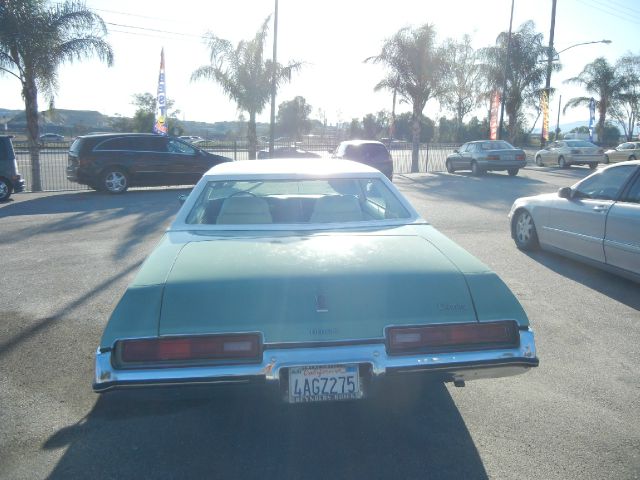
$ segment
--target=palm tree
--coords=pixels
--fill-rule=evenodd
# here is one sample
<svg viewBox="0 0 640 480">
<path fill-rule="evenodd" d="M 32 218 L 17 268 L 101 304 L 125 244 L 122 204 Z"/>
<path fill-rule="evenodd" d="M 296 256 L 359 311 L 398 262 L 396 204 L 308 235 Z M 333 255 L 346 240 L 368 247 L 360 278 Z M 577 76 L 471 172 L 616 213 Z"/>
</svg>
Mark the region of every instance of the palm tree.
<svg viewBox="0 0 640 480">
<path fill-rule="evenodd" d="M 506 88 L 504 101 L 504 106 L 508 119 L 508 135 L 511 142 L 515 141 L 523 115 L 524 106 L 538 104 L 542 93 L 546 74 L 546 63 L 542 61 L 548 55 L 548 47 L 543 44 L 543 34 L 536 32 L 534 21 L 527 21 L 512 33 L 508 66 L 505 70 L 507 46 L 509 36 L 508 32 L 500 33 L 495 46 L 485 48 L 479 53 L 484 60 L 482 67 L 486 83 L 486 91 L 485 95 L 488 99 L 493 91 L 500 91 L 504 83 L 506 69 Z M 553 71 L 561 68 L 558 63 L 553 63 Z"/>
<path fill-rule="evenodd" d="M 32 190 L 41 191 L 40 165 L 38 139 L 39 135 L 38 114 L 38 93 L 42 92 L 52 101 L 58 85 L 57 70 L 61 64 L 87 58 L 94 55 L 111 66 L 113 62 L 113 53 L 111 47 L 103 38 L 107 31 L 102 18 L 88 9 L 83 4 L 75 2 L 66 2 L 49 6 L 41 0 L 0 0 L 0 73 L 6 73 L 18 79 L 21 83 L 26 115 L 32 174 Z"/>
<path fill-rule="evenodd" d="M 298 62 L 289 62 L 287 67 L 264 58 L 264 48 L 270 20 L 270 15 L 265 21 L 252 40 L 239 42 L 235 49 L 229 40 L 222 39 L 209 32 L 207 36 L 207 44 L 210 50 L 210 64 L 198 68 L 192 73 L 191 80 L 208 79 L 217 82 L 228 97 L 237 103 L 238 110 L 248 112 L 249 116 L 248 132 L 249 152 L 249 159 L 255 159 L 257 139 L 256 130 L 256 115 L 261 113 L 270 99 L 272 82 L 272 75 L 275 69 L 276 87 L 285 82 L 290 81 L 292 73 L 300 68 L 302 64 Z"/>
<path fill-rule="evenodd" d="M 401 29 L 392 37 L 384 42 L 380 55 L 367 58 L 364 62 L 379 63 L 387 67 L 388 75 L 374 87 L 375 91 L 386 89 L 398 94 L 402 101 L 412 104 L 413 141 L 412 158 L 412 171 L 417 172 L 419 167 L 420 120 L 425 106 L 429 99 L 439 94 L 442 87 L 442 64 L 440 52 L 435 43 L 436 33 L 433 25 L 426 24 L 416 28 L 406 27 Z"/>
<path fill-rule="evenodd" d="M 599 117 L 596 130 L 600 142 L 603 140 L 604 130 L 607 112 L 617 100 L 619 95 L 624 91 L 627 86 L 627 79 L 624 75 L 619 75 L 616 68 L 612 65 L 603 57 L 599 57 L 592 62 L 586 65 L 583 70 L 578 76 L 565 80 L 565 83 L 570 83 L 580 85 L 588 92 L 593 94 L 598 97 L 595 102 Z M 564 107 L 563 112 L 570 108 L 589 105 L 591 97 L 582 96 L 570 99 Z"/>
</svg>

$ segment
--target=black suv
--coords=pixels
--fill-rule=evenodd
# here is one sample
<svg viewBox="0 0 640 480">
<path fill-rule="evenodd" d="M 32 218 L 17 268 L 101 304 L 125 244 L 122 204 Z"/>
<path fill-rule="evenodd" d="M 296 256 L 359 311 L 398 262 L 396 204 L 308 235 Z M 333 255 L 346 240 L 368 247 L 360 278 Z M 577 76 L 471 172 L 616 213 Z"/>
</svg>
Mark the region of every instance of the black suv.
<svg viewBox="0 0 640 480">
<path fill-rule="evenodd" d="M 112 193 L 122 193 L 132 186 L 192 185 L 196 183 L 208 169 L 220 163 L 233 161 L 229 158 L 209 153 L 176 138 L 153 134 L 119 133 L 121 134 L 100 134 L 81 136 L 74 141 L 69 150 L 67 172 L 67 180 L 87 185 L 97 190 L 102 190 Z"/>
<path fill-rule="evenodd" d="M 24 189 L 24 181 L 18 171 L 15 154 L 10 136 L 0 135 L 0 201 L 4 201 L 8 199 L 13 192 L 22 192 Z"/>
<path fill-rule="evenodd" d="M 380 142 L 363 140 L 342 141 L 333 154 L 333 158 L 338 158 L 356 161 L 370 166 L 377 169 L 387 176 L 391 181 L 393 176 L 393 161 L 391 156 L 385 145 Z"/>
</svg>

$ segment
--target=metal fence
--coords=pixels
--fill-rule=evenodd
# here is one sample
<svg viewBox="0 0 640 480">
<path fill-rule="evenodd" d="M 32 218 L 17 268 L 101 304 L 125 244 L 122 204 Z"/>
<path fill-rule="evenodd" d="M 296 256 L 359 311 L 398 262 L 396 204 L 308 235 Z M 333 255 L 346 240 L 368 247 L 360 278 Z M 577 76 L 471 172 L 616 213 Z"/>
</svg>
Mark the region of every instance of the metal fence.
<svg viewBox="0 0 640 480">
<path fill-rule="evenodd" d="M 48 143 L 40 147 L 40 166 L 42 191 L 88 190 L 88 187 L 67 180 L 66 176 L 69 142 Z M 437 172 L 444 171 L 446 157 L 458 146 L 453 144 L 421 144 L 419 151 L 419 172 Z M 235 141 L 226 142 L 218 141 L 206 141 L 197 146 L 209 152 L 229 157 L 236 161 L 248 160 L 249 155 L 247 142 Z M 394 142 L 390 151 L 394 162 L 394 170 L 395 174 L 411 173 L 412 143 Z M 32 176 L 31 161 L 27 143 L 22 141 L 13 141 L 19 170 L 25 180 L 27 191 L 32 191 Z M 319 154 L 324 158 L 330 158 L 332 152 L 338 145 L 328 142 L 296 143 L 296 147 Z M 258 149 L 269 149 L 264 145 L 259 145 Z M 276 147 L 292 145 L 288 144 L 277 144 Z"/>
</svg>

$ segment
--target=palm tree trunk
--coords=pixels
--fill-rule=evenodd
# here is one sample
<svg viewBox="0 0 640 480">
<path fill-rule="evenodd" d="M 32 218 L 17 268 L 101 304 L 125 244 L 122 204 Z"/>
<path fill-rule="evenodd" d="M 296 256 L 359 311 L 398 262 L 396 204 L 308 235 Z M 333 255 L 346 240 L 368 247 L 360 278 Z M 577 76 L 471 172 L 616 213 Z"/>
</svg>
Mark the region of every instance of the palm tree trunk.
<svg viewBox="0 0 640 480">
<path fill-rule="evenodd" d="M 250 111 L 249 114 L 248 133 L 247 131 L 248 143 L 248 149 L 249 159 L 252 160 L 256 159 L 257 142 L 256 125 L 256 114 L 254 111 Z"/>
<path fill-rule="evenodd" d="M 412 165 L 411 172 L 415 173 L 419 172 L 419 158 L 420 136 L 421 131 L 420 118 L 420 112 L 417 111 L 417 106 L 414 105 L 413 114 L 413 126 L 412 131 L 413 135 L 412 156 Z"/>
<path fill-rule="evenodd" d="M 25 109 L 27 124 L 28 142 L 31 164 L 31 191 L 42 191 L 40 166 L 39 147 L 38 139 L 39 137 L 38 111 L 37 88 L 33 79 L 27 79 L 23 85 L 23 95 L 25 103 Z"/>
<path fill-rule="evenodd" d="M 598 138 L 598 143 L 601 144 L 604 140 L 604 131 L 606 115 L 607 106 L 605 100 L 601 98 L 598 107 L 599 113 L 599 117 L 596 131 Z"/>
</svg>

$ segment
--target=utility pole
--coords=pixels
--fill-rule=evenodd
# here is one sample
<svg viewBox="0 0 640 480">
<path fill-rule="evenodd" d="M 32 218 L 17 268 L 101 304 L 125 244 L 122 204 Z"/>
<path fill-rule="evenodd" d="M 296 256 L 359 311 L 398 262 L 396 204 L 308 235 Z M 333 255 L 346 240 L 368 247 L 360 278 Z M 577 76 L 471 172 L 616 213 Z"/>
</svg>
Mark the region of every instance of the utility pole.
<svg viewBox="0 0 640 480">
<path fill-rule="evenodd" d="M 547 117 L 550 103 L 550 88 L 554 47 L 554 36 L 555 26 L 556 10 L 557 0 L 552 0 L 552 11 L 550 32 L 548 52 L 545 90 L 547 109 Z M 544 137 L 544 127 L 542 129 L 540 142 L 542 149 L 545 145 L 546 141 Z M 544 111 L 543 113 L 543 126 L 544 124 Z"/>
<path fill-rule="evenodd" d="M 501 107 L 500 118 L 497 135 L 497 139 L 501 139 L 501 135 L 503 127 L 504 111 L 505 99 L 507 83 L 507 79 L 508 69 L 510 61 L 511 40 L 512 34 L 512 27 L 514 8 L 514 0 L 512 0 L 509 29 L 507 46 L 507 50 L 505 62 L 504 77 L 501 99 Z"/>
<path fill-rule="evenodd" d="M 276 91 L 276 77 L 277 55 L 277 42 L 278 20 L 278 0 L 275 0 L 274 25 L 273 55 L 272 66 L 271 104 L 270 121 L 269 157 L 273 158 L 275 135 L 275 113 Z"/>
</svg>

